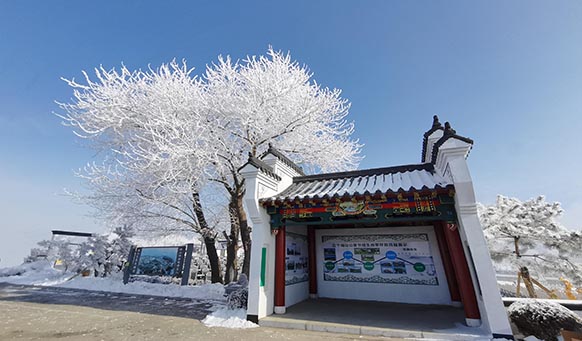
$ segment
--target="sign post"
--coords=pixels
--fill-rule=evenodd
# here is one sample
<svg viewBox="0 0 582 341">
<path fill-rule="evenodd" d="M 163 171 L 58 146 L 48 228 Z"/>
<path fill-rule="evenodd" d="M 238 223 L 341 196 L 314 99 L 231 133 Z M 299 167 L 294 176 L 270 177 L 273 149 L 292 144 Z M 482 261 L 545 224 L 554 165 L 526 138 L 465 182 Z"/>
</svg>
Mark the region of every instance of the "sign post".
<svg viewBox="0 0 582 341">
<path fill-rule="evenodd" d="M 130 275 L 131 273 L 132 265 L 134 261 L 134 257 L 136 246 L 132 245 L 129 252 L 127 263 L 125 264 L 123 278 L 123 283 L 126 284 L 129 282 Z"/>
<path fill-rule="evenodd" d="M 193 249 L 193 243 L 192 245 L 191 243 L 186 245 L 186 249 L 184 263 L 182 275 L 181 285 L 183 286 L 188 285 L 190 274 L 191 265 Z"/>
</svg>

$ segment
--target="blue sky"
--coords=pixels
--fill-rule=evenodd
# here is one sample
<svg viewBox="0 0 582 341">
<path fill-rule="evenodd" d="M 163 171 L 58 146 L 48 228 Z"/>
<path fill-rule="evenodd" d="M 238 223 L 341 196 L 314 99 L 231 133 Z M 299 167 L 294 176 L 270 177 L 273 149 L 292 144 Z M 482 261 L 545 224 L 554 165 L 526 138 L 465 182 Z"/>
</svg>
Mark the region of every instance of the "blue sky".
<svg viewBox="0 0 582 341">
<path fill-rule="evenodd" d="M 71 173 L 95 156 L 51 113 L 59 110 L 53 101 L 68 101 L 72 92 L 59 78 L 81 77 L 81 70 L 91 70 L 94 66 L 118 67 L 122 61 L 130 68 L 141 68 L 183 58 L 200 71 L 220 54 L 235 58 L 264 53 L 269 45 L 292 53 L 293 58 L 309 66 L 319 84 L 343 89 L 343 96 L 352 102 L 351 117 L 356 123 L 356 135 L 365 145 L 361 169 L 420 162 L 421 134 L 430 127 L 432 114 L 450 121 L 457 132 L 477 141 L 469 159 L 479 201 L 492 204 L 499 193 L 525 199 L 544 193 L 551 201 L 560 201 L 567 212 L 563 221 L 570 227 L 582 227 L 582 193 L 580 137 L 582 130 L 582 1 L 543 1 L 333 1 L 180 2 L 116 1 L 80 2 L 0 1 L 0 214 L 0 267 L 19 262 L 38 240 L 50 237 L 51 228 L 102 232 L 101 224 L 85 216 L 89 210 L 60 195 L 64 188 L 76 188 L 80 185 Z"/>
</svg>

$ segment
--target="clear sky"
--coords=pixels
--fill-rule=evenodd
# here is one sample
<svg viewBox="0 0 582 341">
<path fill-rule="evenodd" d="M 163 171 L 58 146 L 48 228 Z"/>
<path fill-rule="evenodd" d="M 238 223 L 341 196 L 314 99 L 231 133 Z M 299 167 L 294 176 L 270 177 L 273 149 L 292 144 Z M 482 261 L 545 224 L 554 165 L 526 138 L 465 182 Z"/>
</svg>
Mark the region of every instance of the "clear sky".
<svg viewBox="0 0 582 341">
<path fill-rule="evenodd" d="M 183 58 L 200 72 L 221 53 L 237 58 L 264 53 L 269 45 L 292 53 L 293 58 L 309 66 L 319 84 L 343 89 L 343 96 L 352 102 L 351 117 L 356 123 L 356 135 L 365 145 L 361 169 L 420 162 L 421 134 L 430 127 L 433 114 L 451 122 L 458 133 L 476 140 L 469 159 L 478 198 L 480 202 L 493 203 L 498 193 L 524 199 L 544 193 L 550 201 L 560 201 L 567 212 L 563 221 L 571 228 L 582 227 L 582 142 L 582 1 L 297 1 L 99 1 L 1 1 L 0 11 L 0 267 L 18 263 L 38 240 L 49 238 L 51 228 L 102 232 L 102 225 L 85 216 L 89 210 L 62 196 L 63 188 L 77 188 L 79 184 L 72 172 L 92 159 L 93 155 L 52 113 L 59 110 L 53 101 L 67 101 L 73 92 L 59 78 L 81 77 L 81 70 L 90 70 L 96 66 L 118 67 L 122 62 L 135 69 Z"/>
</svg>

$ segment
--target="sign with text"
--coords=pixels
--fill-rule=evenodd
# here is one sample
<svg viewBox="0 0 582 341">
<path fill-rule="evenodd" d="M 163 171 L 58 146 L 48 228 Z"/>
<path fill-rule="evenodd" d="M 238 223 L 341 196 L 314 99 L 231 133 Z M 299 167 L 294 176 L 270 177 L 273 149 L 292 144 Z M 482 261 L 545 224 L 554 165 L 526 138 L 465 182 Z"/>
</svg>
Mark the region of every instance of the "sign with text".
<svg viewBox="0 0 582 341">
<path fill-rule="evenodd" d="M 185 247 L 182 246 L 178 247 L 149 247 L 137 248 L 131 274 L 135 275 L 158 276 L 168 276 L 172 277 L 178 275 L 181 269 L 184 258 Z"/>
<path fill-rule="evenodd" d="M 438 285 L 438 280 L 434 263 L 430 248 L 428 235 L 424 233 L 414 234 L 389 234 L 367 235 L 323 235 L 321 247 L 323 248 L 323 272 L 325 281 L 358 282 L 400 284 L 427 285 Z"/>
<path fill-rule="evenodd" d="M 285 237 L 286 245 L 286 264 L 285 281 L 286 285 L 289 285 L 301 282 L 308 281 L 308 257 L 307 236 L 287 232 Z"/>
</svg>

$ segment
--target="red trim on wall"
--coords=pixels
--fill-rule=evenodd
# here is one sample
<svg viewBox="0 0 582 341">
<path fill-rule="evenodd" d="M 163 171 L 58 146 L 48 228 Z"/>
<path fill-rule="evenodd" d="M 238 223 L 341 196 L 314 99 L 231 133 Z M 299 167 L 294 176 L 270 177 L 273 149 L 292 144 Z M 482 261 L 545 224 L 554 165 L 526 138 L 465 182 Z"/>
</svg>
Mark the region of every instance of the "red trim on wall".
<svg viewBox="0 0 582 341">
<path fill-rule="evenodd" d="M 461 302 L 461 297 L 457 280 L 455 276 L 454 266 L 451 260 L 451 256 L 446 242 L 442 224 L 439 223 L 434 224 L 434 229 L 437 240 L 442 261 L 446 276 L 451 299 L 454 302 Z"/>
<path fill-rule="evenodd" d="M 317 294 L 317 288 L 316 265 L 316 251 L 315 228 L 312 226 L 308 226 L 308 252 L 309 270 L 308 268 L 309 274 L 309 294 Z"/>
<path fill-rule="evenodd" d="M 443 224 L 443 229 L 446 241 L 449 249 L 454 270 L 457 280 L 466 318 L 475 319 L 480 319 L 480 315 L 470 271 L 468 266 L 458 228 L 457 224 Z"/>
<path fill-rule="evenodd" d="M 286 252 L 285 234 L 286 234 L 284 225 L 278 231 L 276 235 L 275 266 L 275 276 L 274 305 L 277 307 L 285 307 L 285 276 L 286 266 L 285 262 Z"/>
</svg>

